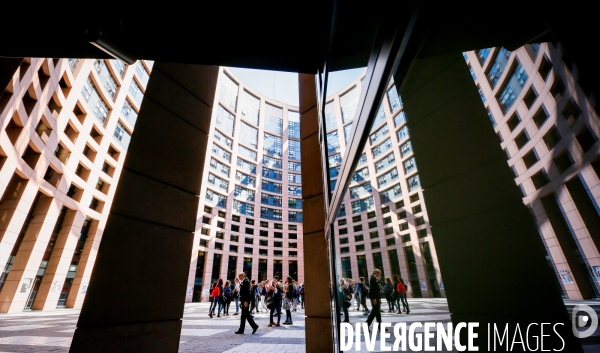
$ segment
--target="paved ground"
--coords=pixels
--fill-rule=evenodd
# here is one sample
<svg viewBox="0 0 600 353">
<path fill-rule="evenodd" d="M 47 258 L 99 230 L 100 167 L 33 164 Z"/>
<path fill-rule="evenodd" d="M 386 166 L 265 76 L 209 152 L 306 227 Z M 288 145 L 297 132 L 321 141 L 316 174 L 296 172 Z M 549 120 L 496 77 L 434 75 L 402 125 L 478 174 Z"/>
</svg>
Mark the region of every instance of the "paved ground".
<svg viewBox="0 0 600 353">
<path fill-rule="evenodd" d="M 265 327 L 269 322 L 268 313 L 255 314 L 255 319 L 260 327 L 255 335 L 251 335 L 251 330 L 247 327 L 245 336 L 234 334 L 239 325 L 239 316 L 232 316 L 210 319 L 207 315 L 209 303 L 186 303 L 179 352 L 242 352 L 246 353 L 259 352 L 295 353 L 305 351 L 304 322 L 304 311 L 299 308 L 297 313 L 293 313 L 294 325 L 269 328 Z M 54 352 L 67 353 L 75 329 L 79 311 L 71 309 L 60 309 L 53 312 L 25 312 L 17 314 L 0 314 L 0 353 L 15 352 Z M 450 322 L 446 299 L 408 299 L 412 309 L 410 315 L 402 315 L 387 313 L 387 306 L 384 302 L 383 321 L 392 323 L 405 322 Z M 585 352 L 600 352 L 600 327 L 595 335 L 583 341 Z M 361 311 L 349 310 L 351 323 L 364 322 L 366 318 Z M 590 301 L 582 302 L 566 301 L 569 311 L 575 304 L 584 303 L 590 305 L 600 312 L 600 301 Z M 361 353 L 367 351 L 363 336 Z M 375 351 L 379 350 L 380 342 L 375 341 Z M 285 320 L 284 312 L 281 322 Z M 234 313 L 234 308 L 229 311 Z"/>
</svg>

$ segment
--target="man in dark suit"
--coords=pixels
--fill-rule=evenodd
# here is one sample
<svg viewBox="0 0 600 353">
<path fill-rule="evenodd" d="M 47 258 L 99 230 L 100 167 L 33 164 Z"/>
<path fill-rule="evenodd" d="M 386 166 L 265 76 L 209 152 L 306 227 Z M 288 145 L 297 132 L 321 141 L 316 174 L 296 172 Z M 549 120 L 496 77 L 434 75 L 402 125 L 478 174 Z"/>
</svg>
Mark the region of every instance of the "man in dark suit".
<svg viewBox="0 0 600 353">
<path fill-rule="evenodd" d="M 251 301 L 251 295 L 250 284 L 248 280 L 245 276 L 245 273 L 242 272 L 238 274 L 238 278 L 241 284 L 240 289 L 240 299 L 242 312 L 241 316 L 241 320 L 239 329 L 234 333 L 239 334 L 243 334 L 244 332 L 246 320 L 253 329 L 252 334 L 254 334 L 259 327 L 254 321 L 250 314 L 249 305 Z"/>
<path fill-rule="evenodd" d="M 368 326 L 370 326 L 373 320 L 376 319 L 378 324 L 381 324 L 381 312 L 380 308 L 381 302 L 381 295 L 378 282 L 381 276 L 381 271 L 378 269 L 374 269 L 372 276 L 370 277 L 370 281 L 369 285 L 370 289 L 369 293 L 372 306 L 372 309 L 368 317 L 367 322 Z"/>
</svg>

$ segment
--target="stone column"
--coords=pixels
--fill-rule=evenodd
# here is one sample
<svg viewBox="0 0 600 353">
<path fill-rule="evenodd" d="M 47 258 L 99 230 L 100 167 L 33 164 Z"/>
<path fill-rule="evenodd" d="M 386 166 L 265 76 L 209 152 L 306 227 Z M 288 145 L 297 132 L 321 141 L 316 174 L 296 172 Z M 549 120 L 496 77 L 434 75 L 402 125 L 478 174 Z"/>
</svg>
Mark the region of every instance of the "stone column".
<svg viewBox="0 0 600 353">
<path fill-rule="evenodd" d="M 315 76 L 308 74 L 299 74 L 300 114 L 301 143 L 302 167 L 303 228 L 304 254 L 304 282 L 307 298 L 305 306 L 306 322 L 306 352 L 333 352 L 333 333 L 330 300 L 329 258 L 325 236 L 325 212 L 322 161 L 321 149 L 319 141 L 319 125 Z"/>
<path fill-rule="evenodd" d="M 510 324 L 508 337 L 513 337 L 517 322 L 522 330 L 526 330 L 529 323 L 563 323 L 556 328 L 566 343 L 565 351 L 582 351 L 571 331 L 571 325 L 551 268 L 545 258 L 545 252 L 533 219 L 525 205 L 494 131 L 462 55 L 458 53 L 419 56 L 413 61 L 403 82 L 400 90 L 403 100 L 428 212 L 449 306 L 453 322 L 480 322 L 478 346 L 480 350 L 487 350 L 487 323 L 494 323 L 503 329 L 505 324 Z M 545 338 L 544 349 L 558 349 L 563 345 L 555 333 Z M 540 326 L 532 327 L 538 335 Z M 545 334 L 551 326 L 547 324 Z"/>
<path fill-rule="evenodd" d="M 119 351 L 152 352 L 178 352 L 179 342 L 189 269 L 189 256 L 192 251 L 201 181 L 219 67 L 156 62 L 152 71 L 111 210 L 102 238 L 70 352 L 98 352 Z"/>
</svg>

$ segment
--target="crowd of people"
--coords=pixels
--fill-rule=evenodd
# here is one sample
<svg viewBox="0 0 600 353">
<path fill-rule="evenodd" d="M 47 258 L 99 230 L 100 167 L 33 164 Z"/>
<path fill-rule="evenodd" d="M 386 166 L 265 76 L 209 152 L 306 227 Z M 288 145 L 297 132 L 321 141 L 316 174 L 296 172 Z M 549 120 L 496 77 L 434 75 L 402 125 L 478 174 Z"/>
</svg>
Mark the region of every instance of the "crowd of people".
<svg viewBox="0 0 600 353">
<path fill-rule="evenodd" d="M 246 278 L 244 273 L 239 273 L 234 281 L 219 279 L 211 284 L 209 295 L 210 306 L 209 315 L 212 319 L 216 313 L 216 317 L 229 316 L 231 303 L 235 302 L 235 311 L 232 315 L 242 314 L 240 328 L 236 333 L 243 334 L 246 320 L 249 323 L 255 333 L 258 328 L 253 319 L 253 314 L 265 312 L 270 312 L 270 322 L 266 327 L 278 327 L 282 325 L 293 325 L 292 312 L 296 312 L 298 307 L 304 309 L 304 284 L 300 284 L 289 276 L 281 280 L 277 274 L 270 280 L 258 282 L 253 279 Z M 282 308 L 285 312 L 286 316 L 285 321 L 281 323 Z"/>
<path fill-rule="evenodd" d="M 348 309 L 356 307 L 355 311 L 363 310 L 365 316 L 368 316 L 367 323 L 370 325 L 375 318 L 379 324 L 381 321 L 381 312 L 385 312 L 381 307 L 381 299 L 385 298 L 388 305 L 388 312 L 400 314 L 404 313 L 409 314 L 410 310 L 406 295 L 408 286 L 401 277 L 396 274 L 383 280 L 379 269 L 375 269 L 367 284 L 365 277 L 360 277 L 358 282 L 349 278 L 341 278 L 339 281 L 339 301 L 341 309 L 340 314 L 344 313 L 344 318 L 343 322 L 349 323 L 349 318 Z M 370 311 L 367 305 L 368 300 L 372 306 Z"/>
</svg>

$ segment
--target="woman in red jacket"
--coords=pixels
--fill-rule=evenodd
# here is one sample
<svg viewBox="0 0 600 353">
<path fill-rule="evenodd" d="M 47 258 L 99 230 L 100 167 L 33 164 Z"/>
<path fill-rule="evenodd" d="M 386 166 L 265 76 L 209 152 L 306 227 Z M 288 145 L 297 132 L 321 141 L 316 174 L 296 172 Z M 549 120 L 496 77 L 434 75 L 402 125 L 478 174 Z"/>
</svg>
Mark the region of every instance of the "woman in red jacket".
<svg viewBox="0 0 600 353">
<path fill-rule="evenodd" d="M 220 313 L 223 304 L 221 299 L 223 280 L 219 279 L 216 286 L 213 288 L 212 293 L 211 292 L 214 301 L 214 305 L 211 312 L 209 316 L 212 318 L 216 307 L 218 306 L 217 317 L 220 317 Z"/>
<path fill-rule="evenodd" d="M 397 285 L 397 290 L 405 312 L 408 314 L 410 313 L 409 306 L 407 302 L 407 297 L 406 295 L 407 291 L 407 287 L 405 283 L 402 278 L 399 278 L 399 281 Z M 400 309 L 398 309 L 399 311 L 400 313 Z"/>
</svg>

